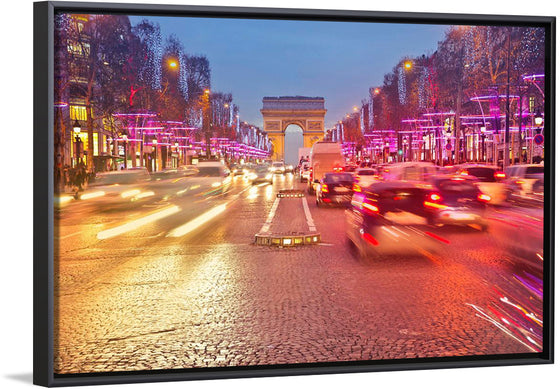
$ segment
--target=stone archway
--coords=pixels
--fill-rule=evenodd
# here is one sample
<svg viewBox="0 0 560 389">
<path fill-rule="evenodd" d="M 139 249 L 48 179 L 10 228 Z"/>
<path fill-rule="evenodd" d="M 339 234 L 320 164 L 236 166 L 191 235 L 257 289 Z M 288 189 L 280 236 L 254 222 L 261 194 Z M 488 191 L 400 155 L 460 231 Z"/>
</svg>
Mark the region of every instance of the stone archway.
<svg viewBox="0 0 560 389">
<path fill-rule="evenodd" d="M 263 116 L 264 129 L 273 145 L 273 160 L 284 160 L 285 156 L 285 131 L 288 126 L 294 124 L 300 127 L 303 131 L 303 147 L 310 147 L 316 142 L 323 139 L 324 133 L 324 117 L 327 111 L 324 107 L 324 98 L 320 97 L 288 96 L 282 97 L 264 97 L 261 112 Z"/>
</svg>

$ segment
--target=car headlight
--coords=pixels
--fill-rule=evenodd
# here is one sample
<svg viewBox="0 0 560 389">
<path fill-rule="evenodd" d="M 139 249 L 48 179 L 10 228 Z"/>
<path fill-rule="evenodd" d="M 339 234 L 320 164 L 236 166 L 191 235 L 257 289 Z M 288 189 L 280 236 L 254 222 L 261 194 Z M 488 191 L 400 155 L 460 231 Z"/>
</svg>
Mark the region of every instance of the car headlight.
<svg viewBox="0 0 560 389">
<path fill-rule="evenodd" d="M 223 184 L 220 182 L 215 182 L 210 185 L 214 188 L 221 186 Z"/>
<path fill-rule="evenodd" d="M 254 173 L 250 173 L 252 174 L 249 174 L 249 179 L 252 180 L 256 179 L 257 177 L 258 176 Z"/>
<path fill-rule="evenodd" d="M 266 177 L 266 179 L 271 179 L 272 178 L 272 174 L 267 174 Z"/>
</svg>

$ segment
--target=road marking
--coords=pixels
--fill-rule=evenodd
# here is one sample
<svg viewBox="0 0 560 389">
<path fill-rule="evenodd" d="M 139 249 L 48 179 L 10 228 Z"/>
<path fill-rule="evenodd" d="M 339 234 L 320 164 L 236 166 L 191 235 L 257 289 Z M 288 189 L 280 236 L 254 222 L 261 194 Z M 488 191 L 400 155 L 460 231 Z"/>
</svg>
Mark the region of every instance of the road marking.
<svg viewBox="0 0 560 389">
<path fill-rule="evenodd" d="M 172 206 L 162 210 L 129 222 L 117 227 L 102 231 L 97 234 L 97 238 L 100 240 L 111 238 L 134 230 L 140 227 L 150 223 L 161 219 L 176 213 L 180 211 L 180 208 L 177 206 Z"/>
<path fill-rule="evenodd" d="M 317 230 L 314 224 L 314 222 L 310 212 L 309 207 L 305 196 L 304 198 L 303 196 L 302 201 L 304 210 L 308 226 L 309 226 L 309 230 L 312 232 L 316 232 Z"/>
<path fill-rule="evenodd" d="M 267 233 L 270 228 L 272 221 L 273 220 L 280 201 L 280 197 L 276 197 L 276 198 L 270 211 L 268 216 L 259 233 L 260 234 Z"/>
</svg>

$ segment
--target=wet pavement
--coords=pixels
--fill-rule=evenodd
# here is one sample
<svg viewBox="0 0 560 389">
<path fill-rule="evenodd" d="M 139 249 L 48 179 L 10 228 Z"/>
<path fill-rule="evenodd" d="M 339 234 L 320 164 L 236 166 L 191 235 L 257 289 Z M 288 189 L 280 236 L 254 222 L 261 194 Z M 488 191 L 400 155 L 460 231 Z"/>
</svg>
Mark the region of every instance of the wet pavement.
<svg viewBox="0 0 560 389">
<path fill-rule="evenodd" d="M 317 208 L 313 195 L 302 198 L 277 198 L 278 190 L 305 187 L 290 175 L 277 176 L 273 185 L 251 185 L 240 176 L 235 177 L 228 193 L 212 196 L 189 196 L 176 192 L 155 196 L 147 202 L 112 207 L 77 200 L 56 212 L 57 236 L 55 327 L 55 372 L 72 373 L 341 361 L 349 361 L 538 352 L 539 318 L 518 317 L 519 322 L 531 321 L 535 337 L 524 332 L 525 325 L 507 326 L 501 320 L 510 307 L 519 313 L 521 306 L 530 313 L 542 311 L 542 300 L 526 285 L 539 276 L 539 253 L 523 253 L 510 249 L 512 229 L 526 231 L 524 223 L 542 223 L 542 209 L 500 208 L 492 209 L 488 234 L 470 228 L 447 228 L 437 232 L 450 243 L 441 255 L 393 256 L 373 260 L 358 259 L 345 238 L 344 208 Z M 267 224 L 270 231 L 314 229 L 321 234 L 321 244 L 284 248 L 254 245 L 254 238 Z M 503 219 L 520 223 L 504 227 Z"/>
</svg>

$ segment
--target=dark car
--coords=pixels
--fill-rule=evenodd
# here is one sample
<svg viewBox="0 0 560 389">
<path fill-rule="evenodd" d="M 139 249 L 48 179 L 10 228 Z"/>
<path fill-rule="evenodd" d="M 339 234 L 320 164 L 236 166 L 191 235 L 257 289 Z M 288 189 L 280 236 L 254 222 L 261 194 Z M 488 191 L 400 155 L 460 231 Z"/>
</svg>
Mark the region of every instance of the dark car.
<svg viewBox="0 0 560 389">
<path fill-rule="evenodd" d="M 357 251 L 360 257 L 378 257 L 382 255 L 404 255 L 429 256 L 441 250 L 441 248 L 450 244 L 448 240 L 437 235 L 432 227 L 427 224 L 426 219 L 430 212 L 425 208 L 424 204 L 430 193 L 430 189 L 407 182 L 379 182 L 363 188 L 357 187 L 352 198 L 351 206 L 345 213 L 347 239 Z"/>
<path fill-rule="evenodd" d="M 427 195 L 424 205 L 428 211 L 427 219 L 429 224 L 437 226 L 449 225 L 474 226 L 478 226 L 480 230 L 485 231 L 489 225 L 485 217 L 486 205 L 491 200 L 490 196 L 481 192 L 477 185 L 477 178 L 469 176 L 445 176 L 433 178 L 433 184 L 434 190 Z"/>
<path fill-rule="evenodd" d="M 326 173 L 317 186 L 316 193 L 316 202 L 317 206 L 320 206 L 328 204 L 345 205 L 350 205 L 353 192 L 352 190 L 354 182 L 353 175 L 349 173 Z"/>
</svg>

